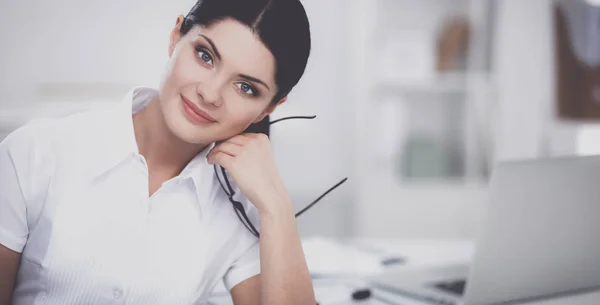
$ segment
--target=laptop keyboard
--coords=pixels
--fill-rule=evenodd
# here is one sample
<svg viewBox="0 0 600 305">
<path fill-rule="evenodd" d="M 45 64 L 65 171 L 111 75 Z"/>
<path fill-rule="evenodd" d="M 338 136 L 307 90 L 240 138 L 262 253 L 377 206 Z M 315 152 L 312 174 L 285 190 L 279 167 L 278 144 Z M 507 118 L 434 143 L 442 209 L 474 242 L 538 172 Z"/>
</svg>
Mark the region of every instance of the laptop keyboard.
<svg viewBox="0 0 600 305">
<path fill-rule="evenodd" d="M 441 290 L 461 296 L 465 293 L 464 292 L 466 284 L 466 280 L 464 279 L 456 279 L 458 280 L 447 281 L 434 284 L 435 287 Z"/>
</svg>

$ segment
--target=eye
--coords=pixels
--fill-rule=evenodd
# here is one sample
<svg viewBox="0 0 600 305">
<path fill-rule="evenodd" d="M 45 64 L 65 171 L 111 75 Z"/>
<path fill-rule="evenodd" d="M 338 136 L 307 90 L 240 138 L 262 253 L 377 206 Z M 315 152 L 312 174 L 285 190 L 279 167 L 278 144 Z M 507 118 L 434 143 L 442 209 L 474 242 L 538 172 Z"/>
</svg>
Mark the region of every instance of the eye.
<svg viewBox="0 0 600 305">
<path fill-rule="evenodd" d="M 205 62 L 207 64 L 211 66 L 213 65 L 213 60 L 211 56 L 208 51 L 207 51 L 203 48 L 200 47 L 196 49 L 201 60 Z"/>
<path fill-rule="evenodd" d="M 258 94 L 257 90 L 252 86 L 250 84 L 243 82 L 239 82 L 241 83 L 236 83 L 236 85 L 243 93 L 254 96 L 257 96 Z"/>
</svg>

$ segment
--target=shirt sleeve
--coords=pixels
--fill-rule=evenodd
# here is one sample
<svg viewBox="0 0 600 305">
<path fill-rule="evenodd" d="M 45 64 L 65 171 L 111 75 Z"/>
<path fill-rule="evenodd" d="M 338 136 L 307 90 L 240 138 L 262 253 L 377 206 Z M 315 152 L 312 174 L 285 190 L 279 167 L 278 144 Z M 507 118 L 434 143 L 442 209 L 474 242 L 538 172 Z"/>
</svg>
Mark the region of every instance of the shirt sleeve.
<svg viewBox="0 0 600 305">
<path fill-rule="evenodd" d="M 226 288 L 230 291 L 238 284 L 260 273 L 260 247 L 258 239 L 241 257 L 237 259 L 227 272 L 224 277 L 224 283 Z"/>
<path fill-rule="evenodd" d="M 28 236 L 27 213 L 26 205 L 21 185 L 19 181 L 19 169 L 17 164 L 30 153 L 24 150 L 23 140 L 25 130 L 21 128 L 8 135 L 0 144 L 0 244 L 12 250 L 21 253 L 24 247 Z"/>
</svg>

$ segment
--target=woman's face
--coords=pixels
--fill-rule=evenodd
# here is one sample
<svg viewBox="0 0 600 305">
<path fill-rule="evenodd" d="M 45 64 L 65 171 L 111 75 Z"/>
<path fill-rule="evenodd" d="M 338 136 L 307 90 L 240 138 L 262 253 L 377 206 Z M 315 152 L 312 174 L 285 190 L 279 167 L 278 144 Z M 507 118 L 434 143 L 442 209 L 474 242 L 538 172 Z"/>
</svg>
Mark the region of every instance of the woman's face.
<svg viewBox="0 0 600 305">
<path fill-rule="evenodd" d="M 277 91 L 275 80 L 275 60 L 272 54 L 253 32 L 249 28 L 235 20 L 227 19 L 212 24 L 208 27 L 194 26 L 185 36 L 180 36 L 179 31 L 184 16 L 180 16 L 172 33 L 169 51 L 170 58 L 159 89 L 160 107 L 167 126 L 174 135 L 185 142 L 197 144 L 207 144 L 229 138 L 242 132 L 252 123 L 258 122 L 275 109 L 271 102 Z"/>
</svg>

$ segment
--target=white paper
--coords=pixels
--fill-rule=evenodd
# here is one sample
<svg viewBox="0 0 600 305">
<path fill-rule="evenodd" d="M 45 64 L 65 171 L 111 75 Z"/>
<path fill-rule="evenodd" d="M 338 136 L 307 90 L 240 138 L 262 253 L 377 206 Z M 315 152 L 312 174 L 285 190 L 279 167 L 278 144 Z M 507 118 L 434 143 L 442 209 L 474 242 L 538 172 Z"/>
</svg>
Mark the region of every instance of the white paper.
<svg viewBox="0 0 600 305">
<path fill-rule="evenodd" d="M 303 241 L 303 247 L 309 270 L 312 276 L 331 276 L 354 275 L 370 275 L 378 273 L 382 271 L 382 267 L 381 262 L 382 258 L 382 254 L 364 250 L 351 245 L 346 245 L 323 238 L 311 238 Z"/>
</svg>

